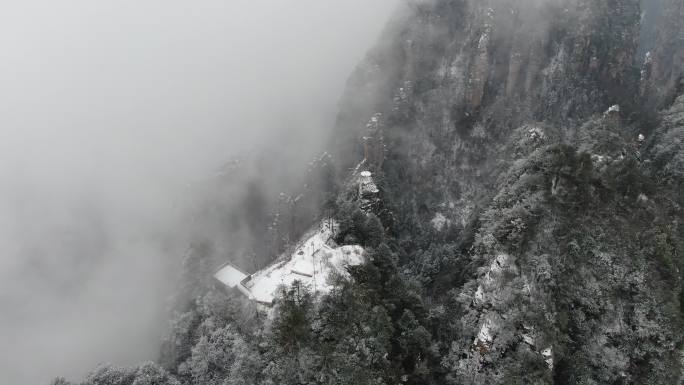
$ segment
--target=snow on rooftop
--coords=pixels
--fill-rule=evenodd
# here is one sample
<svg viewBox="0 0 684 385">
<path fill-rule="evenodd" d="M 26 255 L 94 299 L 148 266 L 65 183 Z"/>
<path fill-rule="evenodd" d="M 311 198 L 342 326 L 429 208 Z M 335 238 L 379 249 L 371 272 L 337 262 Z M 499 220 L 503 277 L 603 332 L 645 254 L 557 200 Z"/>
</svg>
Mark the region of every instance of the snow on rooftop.
<svg viewBox="0 0 684 385">
<path fill-rule="evenodd" d="M 247 277 L 247 275 L 239 270 L 231 264 L 226 264 L 220 269 L 215 273 L 214 277 L 221 282 L 227 286 L 233 288 L 238 285 L 241 281 Z"/>
<path fill-rule="evenodd" d="M 359 175 L 359 195 L 373 194 L 377 194 L 379 191 L 372 177 L 372 173 L 369 171 L 361 171 Z"/>
<path fill-rule="evenodd" d="M 334 274 L 346 274 L 345 267 L 349 265 L 358 265 L 363 263 L 364 259 L 363 255 L 364 249 L 357 245 L 349 245 L 333 248 L 327 244 L 332 235 L 332 227 L 324 222 L 314 232 L 310 232 L 302 243 L 289 255 L 266 268 L 254 273 L 239 287 L 249 298 L 258 302 L 267 304 L 271 303 L 277 294 L 279 286 L 284 285 L 288 286 L 297 280 L 310 287 L 313 292 L 326 293 L 330 291 L 332 287 L 329 281 L 330 276 Z"/>
</svg>

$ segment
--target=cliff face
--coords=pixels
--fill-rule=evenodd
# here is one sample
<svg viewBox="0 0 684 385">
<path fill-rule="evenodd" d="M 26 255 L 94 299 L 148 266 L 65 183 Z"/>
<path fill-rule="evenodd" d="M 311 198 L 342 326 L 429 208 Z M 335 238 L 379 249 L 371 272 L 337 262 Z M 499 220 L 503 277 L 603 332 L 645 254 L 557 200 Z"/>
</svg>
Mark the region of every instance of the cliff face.
<svg viewBox="0 0 684 385">
<path fill-rule="evenodd" d="M 436 336 L 446 379 L 454 383 L 673 384 L 680 380 L 682 343 L 682 279 L 684 236 L 681 188 L 684 174 L 682 73 L 684 52 L 683 3 L 679 0 L 641 2 L 633 0 L 413 1 L 388 25 L 381 43 L 353 73 L 343 98 L 333 145 L 337 161 L 344 170 L 364 159 L 377 178 L 385 208 L 377 213 L 396 241 L 392 245 L 407 276 L 421 283 L 443 325 Z"/>
<path fill-rule="evenodd" d="M 388 29 L 381 46 L 372 53 L 351 78 L 348 91 L 343 99 L 338 125 L 339 139 L 335 144 L 340 159 L 354 161 L 362 157 L 357 139 L 362 136 L 372 137 L 383 145 L 375 147 L 391 162 L 384 169 L 387 178 L 414 182 L 407 185 L 429 187 L 431 192 L 417 195 L 435 195 L 422 208 L 419 202 L 413 211 L 423 213 L 445 203 L 464 225 L 475 202 L 489 189 L 482 174 L 491 173 L 500 154 L 499 144 L 503 144 L 513 130 L 527 123 L 548 123 L 559 129 L 563 139 L 569 139 L 583 120 L 616 104 L 622 105 L 623 117 L 638 114 L 636 97 L 640 74 L 636 56 L 639 27 L 639 6 L 637 2 L 497 1 L 484 2 L 446 1 L 413 3 Z M 409 190 L 402 189 L 402 200 L 413 200 Z M 392 167 L 392 158 L 407 167 Z M 379 123 L 365 124 L 375 116 L 380 118 Z M 400 168 L 403 175 L 392 175 Z"/>
</svg>

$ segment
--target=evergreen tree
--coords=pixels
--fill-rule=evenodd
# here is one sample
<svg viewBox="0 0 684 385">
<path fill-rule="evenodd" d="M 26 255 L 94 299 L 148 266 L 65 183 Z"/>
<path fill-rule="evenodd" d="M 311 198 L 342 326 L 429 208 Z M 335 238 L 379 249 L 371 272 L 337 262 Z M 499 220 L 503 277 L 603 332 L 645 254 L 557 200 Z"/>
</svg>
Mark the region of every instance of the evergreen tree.
<svg viewBox="0 0 684 385">
<path fill-rule="evenodd" d="M 295 352 L 307 344 L 308 344 L 311 338 L 311 327 L 313 304 L 313 297 L 308 288 L 299 281 L 295 281 L 291 286 L 281 288 L 280 295 L 277 300 L 278 311 L 272 323 L 272 331 L 275 343 L 287 354 Z"/>
</svg>

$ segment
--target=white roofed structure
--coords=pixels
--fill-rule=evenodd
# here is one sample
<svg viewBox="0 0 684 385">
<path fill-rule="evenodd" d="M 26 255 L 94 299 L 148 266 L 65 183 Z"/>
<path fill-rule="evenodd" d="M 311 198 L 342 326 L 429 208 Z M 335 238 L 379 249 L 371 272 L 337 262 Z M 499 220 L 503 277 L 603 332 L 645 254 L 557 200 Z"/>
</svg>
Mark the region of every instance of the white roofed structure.
<svg viewBox="0 0 684 385">
<path fill-rule="evenodd" d="M 375 194 L 379 192 L 379 191 L 372 177 L 372 173 L 369 171 L 362 171 L 359 175 L 359 195 L 364 196 L 370 194 Z"/>
<path fill-rule="evenodd" d="M 308 286 L 315 293 L 328 293 L 332 287 L 330 283 L 330 276 L 336 274 L 346 275 L 346 266 L 363 264 L 364 260 L 364 249 L 357 245 L 347 245 L 339 247 L 330 246 L 328 243 L 332 236 L 334 225 L 329 225 L 325 220 L 320 226 L 308 233 L 292 254 L 278 260 L 271 265 L 250 275 L 245 274 L 230 264 L 226 264 L 215 274 L 215 278 L 226 286 L 232 288 L 236 288 L 251 300 L 264 305 L 270 305 L 277 294 L 279 285 L 289 286 L 295 281 L 299 281 Z"/>
<path fill-rule="evenodd" d="M 247 274 L 244 273 L 231 264 L 227 263 L 216 272 L 214 276 L 216 279 L 228 287 L 233 288 L 240 284 L 243 279 L 247 278 Z"/>
</svg>

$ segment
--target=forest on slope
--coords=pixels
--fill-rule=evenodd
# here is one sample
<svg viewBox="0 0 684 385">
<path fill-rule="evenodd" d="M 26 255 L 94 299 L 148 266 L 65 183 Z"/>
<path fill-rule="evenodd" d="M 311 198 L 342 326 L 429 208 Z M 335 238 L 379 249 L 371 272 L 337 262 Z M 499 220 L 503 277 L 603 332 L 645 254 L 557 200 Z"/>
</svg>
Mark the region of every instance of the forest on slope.
<svg viewBox="0 0 684 385">
<path fill-rule="evenodd" d="M 225 295 L 210 280 L 219 258 L 211 242 L 196 242 L 185 257 L 182 284 L 175 299 L 175 312 L 158 362 L 131 368 L 100 366 L 83 381 L 82 385 L 215 384 L 683 384 L 684 314 L 684 193 L 684 3 L 680 0 L 436 0 L 407 2 L 389 24 L 379 42 L 350 77 L 327 153 L 312 162 L 306 181 L 268 212 L 256 194 L 246 195 L 250 225 L 262 235 L 247 248 L 257 260 L 235 260 L 236 264 L 265 266 L 317 220 L 330 217 L 339 222 L 338 244 L 359 243 L 367 249 L 366 264 L 349 268 L 349 277 L 339 277 L 332 292 L 322 297 L 300 285 L 282 288 L 271 318 L 261 316 L 246 298 Z M 373 173 L 379 189 L 379 203 L 363 211 L 349 183 L 350 170 L 359 165 Z"/>
</svg>

